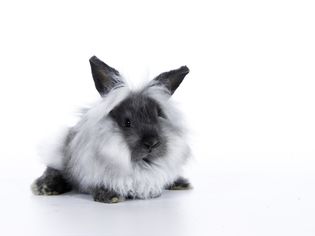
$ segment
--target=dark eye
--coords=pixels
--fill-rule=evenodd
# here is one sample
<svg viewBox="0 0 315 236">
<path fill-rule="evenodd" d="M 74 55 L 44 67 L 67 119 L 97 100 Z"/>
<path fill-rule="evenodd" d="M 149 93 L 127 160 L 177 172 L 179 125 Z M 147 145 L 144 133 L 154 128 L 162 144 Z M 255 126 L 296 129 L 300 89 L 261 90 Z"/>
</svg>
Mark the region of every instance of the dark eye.
<svg viewBox="0 0 315 236">
<path fill-rule="evenodd" d="M 131 123 L 129 119 L 127 119 L 129 118 L 125 119 L 125 125 L 124 123 L 125 127 L 129 127 L 127 128 L 131 127 Z"/>
<path fill-rule="evenodd" d="M 158 107 L 157 111 L 157 115 L 160 117 L 165 118 L 165 116 L 160 107 L 159 109 Z"/>
</svg>

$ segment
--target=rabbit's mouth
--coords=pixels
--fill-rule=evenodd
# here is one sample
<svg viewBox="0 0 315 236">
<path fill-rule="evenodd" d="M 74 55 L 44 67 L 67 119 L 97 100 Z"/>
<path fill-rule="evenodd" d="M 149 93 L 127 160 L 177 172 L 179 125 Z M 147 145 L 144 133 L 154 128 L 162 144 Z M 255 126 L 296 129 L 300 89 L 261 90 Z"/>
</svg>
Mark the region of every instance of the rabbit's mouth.
<svg viewBox="0 0 315 236">
<path fill-rule="evenodd" d="M 142 155 L 139 155 L 137 159 L 136 157 L 135 160 L 141 160 L 141 161 L 146 159 L 147 160 L 155 158 L 155 155 L 152 154 L 152 152 L 149 152 Z"/>
<path fill-rule="evenodd" d="M 155 154 L 151 152 L 146 152 L 148 153 L 143 153 L 142 155 L 138 155 L 137 157 L 132 158 L 133 161 L 138 163 L 142 163 L 144 162 L 148 164 L 152 164 L 152 161 L 157 158 L 157 154 L 156 156 Z"/>
</svg>

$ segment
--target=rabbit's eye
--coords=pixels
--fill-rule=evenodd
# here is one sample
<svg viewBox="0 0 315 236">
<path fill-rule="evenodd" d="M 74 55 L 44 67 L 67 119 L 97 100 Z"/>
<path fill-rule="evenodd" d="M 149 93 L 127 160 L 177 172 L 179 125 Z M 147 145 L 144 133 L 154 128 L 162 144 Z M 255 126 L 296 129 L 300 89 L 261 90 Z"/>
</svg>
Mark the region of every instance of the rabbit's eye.
<svg viewBox="0 0 315 236">
<path fill-rule="evenodd" d="M 165 116 L 162 110 L 160 109 L 162 108 L 158 108 L 157 111 L 157 113 L 158 117 L 165 118 Z"/>
<path fill-rule="evenodd" d="M 129 119 L 127 119 L 129 118 L 125 119 L 125 125 L 124 123 L 125 127 L 129 127 L 127 128 L 131 127 L 131 123 Z"/>
</svg>

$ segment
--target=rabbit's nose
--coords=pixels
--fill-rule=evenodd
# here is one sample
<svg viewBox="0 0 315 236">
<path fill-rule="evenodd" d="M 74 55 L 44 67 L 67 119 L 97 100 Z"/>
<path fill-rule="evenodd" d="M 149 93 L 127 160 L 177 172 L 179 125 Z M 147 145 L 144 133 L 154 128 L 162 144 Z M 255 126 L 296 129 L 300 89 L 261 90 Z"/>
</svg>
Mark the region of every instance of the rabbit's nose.
<svg viewBox="0 0 315 236">
<path fill-rule="evenodd" d="M 148 150 L 152 150 L 152 149 L 157 147 L 158 145 L 159 147 L 160 142 L 158 138 L 156 137 L 146 137 L 145 139 L 144 137 L 143 144 Z"/>
</svg>

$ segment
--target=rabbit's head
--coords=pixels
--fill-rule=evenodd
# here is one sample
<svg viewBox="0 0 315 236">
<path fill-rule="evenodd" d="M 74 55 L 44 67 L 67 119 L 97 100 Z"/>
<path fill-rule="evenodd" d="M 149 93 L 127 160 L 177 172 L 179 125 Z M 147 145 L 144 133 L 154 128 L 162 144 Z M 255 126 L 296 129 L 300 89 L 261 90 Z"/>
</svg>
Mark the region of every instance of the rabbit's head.
<svg viewBox="0 0 315 236">
<path fill-rule="evenodd" d="M 130 150 L 132 161 L 136 161 L 143 160 L 148 163 L 154 159 L 159 157 L 163 157 L 167 152 L 167 148 L 170 143 L 170 138 L 168 134 L 171 132 L 180 132 L 176 127 L 176 121 L 169 111 L 167 106 L 168 100 L 178 87 L 183 80 L 185 76 L 189 73 L 189 69 L 185 66 L 178 69 L 162 73 L 154 79 L 146 86 L 141 90 L 132 92 L 109 112 L 108 115 L 113 122 L 117 129 L 123 136 Z M 96 88 L 102 97 L 106 99 L 107 94 L 116 89 L 125 85 L 125 83 L 117 70 L 109 66 L 94 56 L 90 60 L 92 73 Z"/>
</svg>

